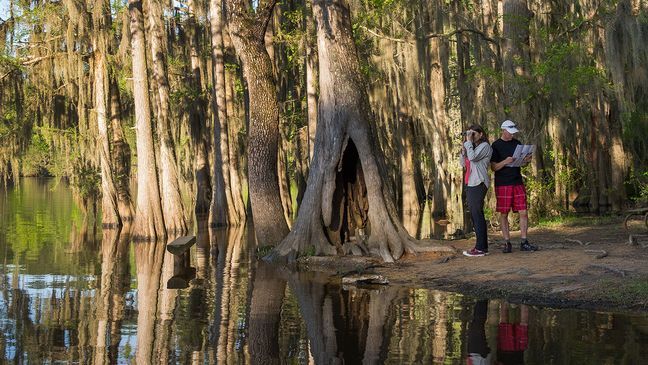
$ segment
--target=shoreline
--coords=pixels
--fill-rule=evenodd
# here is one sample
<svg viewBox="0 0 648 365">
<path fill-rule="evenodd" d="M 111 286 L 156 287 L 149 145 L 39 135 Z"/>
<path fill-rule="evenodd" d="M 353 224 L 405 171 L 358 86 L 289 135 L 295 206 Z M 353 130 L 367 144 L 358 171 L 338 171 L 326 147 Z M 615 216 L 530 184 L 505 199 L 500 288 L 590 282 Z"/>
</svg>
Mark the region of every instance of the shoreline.
<svg viewBox="0 0 648 365">
<path fill-rule="evenodd" d="M 334 280 L 343 276 L 377 274 L 387 279 L 390 285 L 456 292 L 481 299 L 503 299 L 510 302 L 562 309 L 578 309 L 600 311 L 648 314 L 648 248 L 627 244 L 628 236 L 620 223 L 608 223 L 592 226 L 561 226 L 549 228 L 538 228 L 530 230 L 528 238 L 542 249 L 537 252 L 520 252 L 517 238 L 511 240 L 514 246 L 514 253 L 502 254 L 499 247 L 504 241 L 495 239 L 489 243 L 490 254 L 483 257 L 464 257 L 460 251 L 472 248 L 474 240 L 470 239 L 448 241 L 422 240 L 422 246 L 452 246 L 455 250 L 454 254 L 430 252 L 407 256 L 394 263 L 382 263 L 378 259 L 369 257 L 304 257 L 300 259 L 300 266 L 312 271 L 322 271 L 331 274 Z M 490 237 L 498 237 L 496 232 Z"/>
</svg>

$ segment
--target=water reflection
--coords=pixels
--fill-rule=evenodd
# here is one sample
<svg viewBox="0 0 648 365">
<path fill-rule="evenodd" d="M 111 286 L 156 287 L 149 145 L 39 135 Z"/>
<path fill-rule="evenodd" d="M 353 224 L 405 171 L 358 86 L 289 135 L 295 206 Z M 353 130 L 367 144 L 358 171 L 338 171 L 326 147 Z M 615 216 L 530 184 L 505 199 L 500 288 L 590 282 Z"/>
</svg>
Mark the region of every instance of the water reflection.
<svg viewBox="0 0 648 365">
<path fill-rule="evenodd" d="M 129 251 L 130 237 L 127 230 L 104 230 L 101 245 L 101 266 L 99 286 L 95 301 L 96 338 L 93 359 L 94 364 L 109 364 L 116 363 L 119 355 L 119 348 L 121 340 L 121 332 L 122 322 L 125 317 L 126 305 L 125 294 L 130 287 L 130 278 Z"/>
<path fill-rule="evenodd" d="M 478 301 L 453 293 L 390 286 L 373 288 L 344 287 L 324 273 L 296 272 L 257 263 L 255 244 L 249 228 L 210 231 L 202 220 L 196 224 L 197 243 L 183 260 L 165 251 L 164 243 L 131 243 L 128 231 L 104 230 L 100 240 L 74 241 L 73 205 L 38 184 L 24 185 L 21 191 L 4 192 L 0 226 L 0 362 L 33 363 L 197 363 L 257 363 L 343 364 L 406 363 L 463 364 L 469 360 L 475 363 L 615 363 L 638 364 L 648 357 L 648 316 L 549 309 L 507 303 L 499 300 Z M 182 289 L 169 289 L 169 283 L 181 282 Z"/>
</svg>

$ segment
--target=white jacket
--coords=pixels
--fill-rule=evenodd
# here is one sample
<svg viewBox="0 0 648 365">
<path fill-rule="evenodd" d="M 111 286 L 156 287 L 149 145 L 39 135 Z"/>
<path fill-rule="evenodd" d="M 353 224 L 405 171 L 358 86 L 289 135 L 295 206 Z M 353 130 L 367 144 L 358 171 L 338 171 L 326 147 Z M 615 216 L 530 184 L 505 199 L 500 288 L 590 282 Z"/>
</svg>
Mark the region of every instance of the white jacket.
<svg viewBox="0 0 648 365">
<path fill-rule="evenodd" d="M 482 183 L 484 183 L 488 189 L 490 182 L 489 174 L 488 174 L 492 152 L 492 148 L 488 142 L 482 142 L 474 148 L 472 142 L 467 141 L 463 143 L 466 150 L 465 156 L 462 149 L 462 151 L 460 158 L 461 167 L 465 167 L 465 163 L 464 158 L 467 157 L 470 162 L 470 170 L 469 180 L 465 182 L 467 186 L 472 187 L 477 186 Z"/>
</svg>

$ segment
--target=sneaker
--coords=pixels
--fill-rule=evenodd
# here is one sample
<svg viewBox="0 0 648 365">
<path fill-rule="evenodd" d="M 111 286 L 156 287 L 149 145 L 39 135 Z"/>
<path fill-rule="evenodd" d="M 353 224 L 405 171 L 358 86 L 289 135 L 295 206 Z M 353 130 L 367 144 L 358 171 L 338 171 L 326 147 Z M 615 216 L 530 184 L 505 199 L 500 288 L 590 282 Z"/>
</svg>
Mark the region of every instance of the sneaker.
<svg viewBox="0 0 648 365">
<path fill-rule="evenodd" d="M 504 246 L 502 252 L 506 254 L 507 253 L 511 253 L 512 251 L 512 247 L 511 243 L 507 241 Z"/>
<path fill-rule="evenodd" d="M 520 246 L 520 250 L 529 252 L 538 251 L 538 247 L 529 243 L 528 240 L 525 240 L 521 242 Z"/>
<path fill-rule="evenodd" d="M 463 251 L 463 253 L 465 256 L 472 257 L 479 257 L 487 255 L 489 253 L 486 251 L 482 251 L 475 248 L 472 249 L 468 251 Z"/>
</svg>

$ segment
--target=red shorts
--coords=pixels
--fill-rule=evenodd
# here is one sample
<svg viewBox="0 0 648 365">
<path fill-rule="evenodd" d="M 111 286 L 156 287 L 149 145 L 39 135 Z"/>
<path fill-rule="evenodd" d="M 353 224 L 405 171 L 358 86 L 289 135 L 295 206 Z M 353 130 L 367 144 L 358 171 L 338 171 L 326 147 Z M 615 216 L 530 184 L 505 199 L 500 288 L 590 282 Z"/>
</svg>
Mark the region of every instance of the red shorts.
<svg viewBox="0 0 648 365">
<path fill-rule="evenodd" d="M 512 209 L 514 213 L 523 210 L 527 210 L 526 191 L 523 184 L 517 185 L 495 186 L 495 190 L 497 203 L 496 211 L 500 213 L 508 213 Z"/>
<path fill-rule="evenodd" d="M 498 327 L 498 339 L 497 346 L 499 351 L 513 352 L 516 351 L 524 351 L 528 346 L 528 326 L 526 325 L 504 323 L 500 323 Z"/>
</svg>

